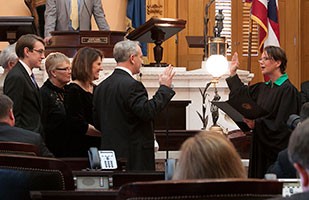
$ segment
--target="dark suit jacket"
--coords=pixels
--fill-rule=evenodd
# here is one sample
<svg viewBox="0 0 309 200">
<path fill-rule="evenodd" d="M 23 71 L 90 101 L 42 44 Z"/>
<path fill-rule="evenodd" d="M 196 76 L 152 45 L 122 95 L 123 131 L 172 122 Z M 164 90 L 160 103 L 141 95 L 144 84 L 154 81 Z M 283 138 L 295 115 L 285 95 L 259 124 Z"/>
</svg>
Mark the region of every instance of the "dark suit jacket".
<svg viewBox="0 0 309 200">
<path fill-rule="evenodd" d="M 127 167 L 128 170 L 155 170 L 154 157 L 154 140 L 153 119 L 168 103 L 171 100 L 175 93 L 172 89 L 165 86 L 160 86 L 158 90 L 151 100 L 148 100 L 148 95 L 146 89 L 141 82 L 136 80 L 126 72 L 120 69 L 115 69 L 113 73 L 98 86 L 94 94 L 94 122 L 97 129 L 101 130 L 102 134 L 102 144 L 101 148 L 107 150 L 114 150 L 117 158 L 124 158 L 128 160 Z"/>
<path fill-rule="evenodd" d="M 13 108 L 15 119 L 15 126 L 22 128 L 39 133 L 43 134 L 43 129 L 41 121 L 42 106 L 42 102 L 39 90 L 33 83 L 30 77 L 25 69 L 19 61 L 14 68 L 9 72 L 5 80 L 4 85 L 4 93 L 11 98 L 14 103 L 14 110 Z"/>
<path fill-rule="evenodd" d="M 16 127 L 12 127 L 5 123 L 0 122 L 0 141 L 5 141 L 20 142 L 33 144 L 39 147 L 39 156 L 52 157 L 53 157 L 53 155 L 47 148 L 40 135 L 34 132 L 30 131 L 20 128 Z"/>
<path fill-rule="evenodd" d="M 277 178 L 296 178 L 296 174 L 297 174 L 296 170 L 292 164 L 289 160 L 288 156 L 288 152 L 287 148 L 279 152 L 276 162 L 268 168 L 267 173 L 273 173 L 277 175 Z"/>
<path fill-rule="evenodd" d="M 306 82 L 301 83 L 301 98 L 302 104 L 303 104 L 309 101 L 309 81 L 304 81 Z"/>
</svg>

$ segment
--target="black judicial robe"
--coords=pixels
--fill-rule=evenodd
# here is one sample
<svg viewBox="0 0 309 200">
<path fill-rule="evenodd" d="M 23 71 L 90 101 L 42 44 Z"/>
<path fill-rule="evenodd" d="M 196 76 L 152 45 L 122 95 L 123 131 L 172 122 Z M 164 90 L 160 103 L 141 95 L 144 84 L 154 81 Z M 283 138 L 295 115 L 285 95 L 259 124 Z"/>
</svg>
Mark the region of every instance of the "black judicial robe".
<svg viewBox="0 0 309 200">
<path fill-rule="evenodd" d="M 243 84 L 237 75 L 226 79 L 228 85 L 230 89 L 229 99 L 230 98 L 243 92 L 248 92 L 252 99 L 260 106 L 269 113 L 262 118 L 255 119 L 255 127 L 252 131 L 252 137 L 249 168 L 249 178 L 263 178 L 269 166 L 276 161 L 277 156 L 280 151 L 287 147 L 291 132 L 286 123 L 290 115 L 299 113 L 301 105 L 300 95 L 298 91 L 287 78 L 283 81 L 279 84 L 266 83 L 262 82 L 249 86 Z"/>
</svg>

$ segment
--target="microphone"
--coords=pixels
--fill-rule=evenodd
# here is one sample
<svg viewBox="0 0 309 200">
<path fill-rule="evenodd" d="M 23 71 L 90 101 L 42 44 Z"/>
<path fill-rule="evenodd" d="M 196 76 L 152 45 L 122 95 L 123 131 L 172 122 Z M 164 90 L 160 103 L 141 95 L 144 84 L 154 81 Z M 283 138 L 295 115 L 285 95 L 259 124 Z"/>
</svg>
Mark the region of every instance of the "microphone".
<svg viewBox="0 0 309 200">
<path fill-rule="evenodd" d="M 139 81 L 142 82 L 142 75 L 143 75 L 140 71 L 139 76 Z"/>
</svg>

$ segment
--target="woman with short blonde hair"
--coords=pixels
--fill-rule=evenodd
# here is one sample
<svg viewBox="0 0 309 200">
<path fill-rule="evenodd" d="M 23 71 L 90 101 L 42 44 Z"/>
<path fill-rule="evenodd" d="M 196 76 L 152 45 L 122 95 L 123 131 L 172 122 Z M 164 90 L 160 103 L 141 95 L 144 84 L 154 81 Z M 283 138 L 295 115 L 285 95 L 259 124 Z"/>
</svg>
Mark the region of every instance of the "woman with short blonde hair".
<svg viewBox="0 0 309 200">
<path fill-rule="evenodd" d="M 44 130 L 46 144 L 50 151 L 57 157 L 62 157 L 66 156 L 66 147 L 69 142 L 67 138 L 67 116 L 64 104 L 64 96 L 66 92 L 67 86 L 71 79 L 71 66 L 70 61 L 68 57 L 62 53 L 58 52 L 54 52 L 49 54 L 46 58 L 45 63 L 45 68 L 49 78 L 45 81 L 43 85 L 40 89 L 42 100 L 43 107 L 42 116 L 42 122 Z"/>
</svg>

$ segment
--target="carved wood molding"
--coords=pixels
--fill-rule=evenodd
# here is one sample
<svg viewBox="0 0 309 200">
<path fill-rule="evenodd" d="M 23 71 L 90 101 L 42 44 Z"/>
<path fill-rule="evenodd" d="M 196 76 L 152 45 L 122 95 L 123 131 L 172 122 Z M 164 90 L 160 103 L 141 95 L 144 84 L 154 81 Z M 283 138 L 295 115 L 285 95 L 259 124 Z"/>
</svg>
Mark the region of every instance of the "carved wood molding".
<svg viewBox="0 0 309 200">
<path fill-rule="evenodd" d="M 147 3 L 147 15 L 154 15 L 152 16 L 162 15 L 163 13 L 163 7 L 160 2 L 160 1 L 154 3 L 153 4 L 151 0 L 149 0 Z"/>
</svg>

